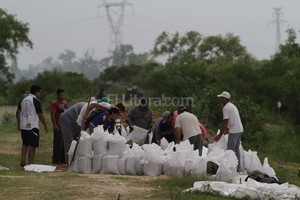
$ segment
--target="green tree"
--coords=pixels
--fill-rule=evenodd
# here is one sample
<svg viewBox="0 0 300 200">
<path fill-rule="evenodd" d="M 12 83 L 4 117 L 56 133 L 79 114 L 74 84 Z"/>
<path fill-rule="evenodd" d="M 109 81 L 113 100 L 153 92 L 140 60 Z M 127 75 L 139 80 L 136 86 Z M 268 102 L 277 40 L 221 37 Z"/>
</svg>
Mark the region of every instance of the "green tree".
<svg viewBox="0 0 300 200">
<path fill-rule="evenodd" d="M 4 10 L 0 8 L 0 71 L 1 75 L 0 78 L 3 85 L 11 84 L 14 75 L 10 71 L 9 62 L 13 67 L 17 67 L 17 56 L 19 52 L 20 47 L 27 46 L 32 48 L 32 41 L 28 37 L 29 30 L 28 23 L 24 23 L 20 21 L 18 21 L 14 15 L 9 14 Z M 1 94 L 6 94 L 8 86 L 1 89 Z"/>
</svg>

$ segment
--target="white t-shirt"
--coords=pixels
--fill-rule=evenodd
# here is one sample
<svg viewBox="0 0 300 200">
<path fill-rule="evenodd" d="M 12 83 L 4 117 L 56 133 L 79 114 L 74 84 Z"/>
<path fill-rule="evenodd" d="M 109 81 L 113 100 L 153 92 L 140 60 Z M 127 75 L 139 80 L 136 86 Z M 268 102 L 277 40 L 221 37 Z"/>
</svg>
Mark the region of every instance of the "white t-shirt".
<svg viewBox="0 0 300 200">
<path fill-rule="evenodd" d="M 85 104 L 80 111 L 80 112 L 78 116 L 76 121 L 79 126 L 81 127 L 83 119 L 87 109 L 88 103 L 85 103 Z M 92 101 L 91 100 L 90 105 L 93 104 L 98 104 L 98 102 L 96 101 Z"/>
<path fill-rule="evenodd" d="M 243 128 L 243 127 L 238 110 L 236 106 L 230 102 L 228 102 L 223 108 L 223 119 L 228 119 L 228 125 L 229 133 L 241 133 L 244 131 Z"/>
<path fill-rule="evenodd" d="M 20 108 L 21 108 L 20 117 L 20 129 L 23 130 L 31 130 L 34 128 L 39 128 L 39 118 L 38 113 L 42 113 L 42 110 L 41 105 L 38 99 L 34 95 L 30 94 L 27 96 L 21 101 L 19 109 Z"/>
<path fill-rule="evenodd" d="M 180 128 L 182 129 L 183 138 L 183 142 L 184 141 L 191 137 L 196 135 L 201 134 L 201 131 L 197 117 L 191 113 L 190 113 L 186 111 L 177 116 L 175 123 L 175 128 L 179 127 Z"/>
</svg>

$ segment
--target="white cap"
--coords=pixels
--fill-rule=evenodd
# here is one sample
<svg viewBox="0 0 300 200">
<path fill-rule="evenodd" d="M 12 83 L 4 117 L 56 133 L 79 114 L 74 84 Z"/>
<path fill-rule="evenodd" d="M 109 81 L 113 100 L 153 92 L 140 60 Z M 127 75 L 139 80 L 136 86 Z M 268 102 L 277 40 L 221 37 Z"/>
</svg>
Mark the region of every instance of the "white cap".
<svg viewBox="0 0 300 200">
<path fill-rule="evenodd" d="M 230 99 L 230 94 L 226 91 L 224 91 L 220 94 L 216 96 L 219 97 L 223 97 L 227 99 Z"/>
<path fill-rule="evenodd" d="M 106 102 L 101 102 L 98 104 L 102 107 L 106 108 L 108 110 L 112 107 L 111 104 L 110 104 Z"/>
</svg>

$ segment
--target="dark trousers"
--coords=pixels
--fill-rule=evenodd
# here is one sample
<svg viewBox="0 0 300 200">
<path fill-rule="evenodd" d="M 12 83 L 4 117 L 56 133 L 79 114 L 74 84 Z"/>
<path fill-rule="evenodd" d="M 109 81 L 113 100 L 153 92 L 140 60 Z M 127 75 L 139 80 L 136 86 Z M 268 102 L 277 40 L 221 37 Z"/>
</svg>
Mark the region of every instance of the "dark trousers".
<svg viewBox="0 0 300 200">
<path fill-rule="evenodd" d="M 193 145 L 194 145 L 194 150 L 197 150 L 197 148 L 199 152 L 199 156 L 202 156 L 202 152 L 203 142 L 202 135 L 200 134 L 193 136 L 189 138 L 188 138 L 190 143 Z"/>
<path fill-rule="evenodd" d="M 65 156 L 64 145 L 63 138 L 61 130 L 54 132 L 53 143 L 53 151 L 52 162 L 53 164 L 66 163 L 65 160 Z"/>
</svg>

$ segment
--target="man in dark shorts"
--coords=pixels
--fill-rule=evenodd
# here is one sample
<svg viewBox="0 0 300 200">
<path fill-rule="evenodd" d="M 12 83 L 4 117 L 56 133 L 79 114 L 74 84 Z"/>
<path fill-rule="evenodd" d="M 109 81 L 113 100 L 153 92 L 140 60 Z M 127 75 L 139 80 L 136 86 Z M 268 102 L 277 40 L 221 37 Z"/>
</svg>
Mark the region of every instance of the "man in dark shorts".
<svg viewBox="0 0 300 200">
<path fill-rule="evenodd" d="M 31 164 L 33 163 L 37 147 L 39 147 L 39 120 L 43 125 L 47 134 L 48 130 L 42 110 L 40 102 L 38 98 L 40 97 L 41 93 L 41 88 L 37 85 L 32 85 L 30 90 L 30 94 L 22 99 L 17 108 L 16 114 L 18 130 L 21 130 L 22 143 L 21 156 L 20 166 L 23 167 L 26 165 L 26 156 L 28 153 L 28 163 Z"/>
<path fill-rule="evenodd" d="M 51 119 L 53 126 L 53 131 L 54 135 L 53 136 L 53 149 L 52 164 L 65 164 L 65 156 L 64 143 L 62 133 L 60 126 L 59 121 L 61 114 L 65 112 L 68 108 L 68 104 L 65 100 L 65 92 L 63 89 L 59 88 L 56 90 L 57 99 L 51 103 L 50 109 L 50 113 Z"/>
</svg>

